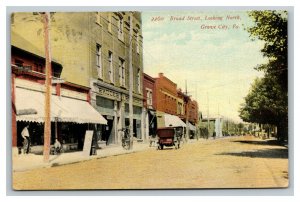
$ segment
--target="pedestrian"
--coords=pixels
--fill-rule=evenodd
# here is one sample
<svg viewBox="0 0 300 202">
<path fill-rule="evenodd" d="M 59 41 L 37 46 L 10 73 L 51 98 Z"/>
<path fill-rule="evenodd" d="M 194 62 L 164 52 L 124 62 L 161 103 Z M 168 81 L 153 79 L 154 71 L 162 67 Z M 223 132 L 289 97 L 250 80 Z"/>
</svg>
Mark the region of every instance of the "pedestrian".
<svg viewBox="0 0 300 202">
<path fill-rule="evenodd" d="M 62 146 L 60 142 L 59 142 L 57 138 L 55 138 L 54 149 L 56 154 L 59 153 L 61 153 Z"/>
<path fill-rule="evenodd" d="M 23 144 L 23 150 L 24 154 L 28 154 L 29 153 L 30 145 L 30 139 L 29 130 L 28 132 L 29 125 L 26 125 L 23 129 L 21 133 L 22 138 L 24 139 Z"/>
</svg>

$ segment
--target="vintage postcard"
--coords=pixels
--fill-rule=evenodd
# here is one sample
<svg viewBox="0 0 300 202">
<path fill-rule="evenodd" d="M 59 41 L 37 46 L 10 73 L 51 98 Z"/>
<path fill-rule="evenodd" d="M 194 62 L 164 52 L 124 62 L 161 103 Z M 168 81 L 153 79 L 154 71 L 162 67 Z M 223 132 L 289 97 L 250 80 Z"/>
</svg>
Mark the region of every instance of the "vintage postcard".
<svg viewBox="0 0 300 202">
<path fill-rule="evenodd" d="M 12 150 L 12 185 L 14 190 L 40 190 L 177 189 L 240 188 L 285 188 L 289 187 L 288 130 L 288 48 L 288 10 L 211 10 L 132 11 L 42 12 L 12 12 L 11 17 L 10 33 L 11 57 Z"/>
</svg>

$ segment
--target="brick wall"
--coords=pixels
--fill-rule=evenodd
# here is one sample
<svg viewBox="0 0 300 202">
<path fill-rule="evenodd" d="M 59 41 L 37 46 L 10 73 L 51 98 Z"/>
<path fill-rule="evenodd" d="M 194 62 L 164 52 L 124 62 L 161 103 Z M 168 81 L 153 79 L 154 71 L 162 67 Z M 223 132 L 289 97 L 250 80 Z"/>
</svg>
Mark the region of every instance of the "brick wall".
<svg viewBox="0 0 300 202">
<path fill-rule="evenodd" d="M 169 114 L 176 115 L 177 115 L 177 84 L 176 84 L 163 75 L 163 73 L 159 73 L 159 77 L 155 79 L 155 84 L 156 106 L 156 110 L 164 112 Z"/>
</svg>

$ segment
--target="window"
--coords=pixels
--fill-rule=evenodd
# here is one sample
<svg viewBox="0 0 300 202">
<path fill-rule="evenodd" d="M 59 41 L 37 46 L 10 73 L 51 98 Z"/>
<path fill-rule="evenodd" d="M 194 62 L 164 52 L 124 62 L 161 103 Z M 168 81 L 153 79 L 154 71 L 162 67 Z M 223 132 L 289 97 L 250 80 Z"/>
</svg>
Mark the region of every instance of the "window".
<svg viewBox="0 0 300 202">
<path fill-rule="evenodd" d="M 19 67 L 23 67 L 24 61 L 17 59 L 15 59 L 15 65 Z"/>
<path fill-rule="evenodd" d="M 141 85 L 140 72 L 140 68 L 138 68 L 137 73 L 137 92 L 140 93 L 141 93 Z"/>
<path fill-rule="evenodd" d="M 101 51 L 101 46 L 98 44 L 96 44 L 96 63 L 98 75 L 98 78 L 102 79 L 103 77 L 102 70 L 102 66 Z"/>
<path fill-rule="evenodd" d="M 110 11 L 108 14 L 108 31 L 111 32 L 112 32 L 112 14 Z"/>
<path fill-rule="evenodd" d="M 137 31 L 136 42 L 136 51 L 139 55 L 140 52 L 139 47 L 139 31 Z"/>
<path fill-rule="evenodd" d="M 96 12 L 96 23 L 100 25 L 101 26 L 102 26 L 101 23 L 101 12 Z"/>
<path fill-rule="evenodd" d="M 123 41 L 124 40 L 123 25 L 123 19 L 120 15 L 119 17 L 118 24 L 118 39 L 122 40 Z"/>
<path fill-rule="evenodd" d="M 179 115 L 183 115 L 182 111 L 183 107 L 182 109 L 182 103 L 178 102 L 178 113 Z"/>
<path fill-rule="evenodd" d="M 152 106 L 152 90 L 150 89 L 146 89 L 147 99 L 147 106 Z"/>
<path fill-rule="evenodd" d="M 120 86 L 125 87 L 125 61 L 123 59 L 119 58 L 119 80 Z"/>
<path fill-rule="evenodd" d="M 113 63 L 113 56 L 112 52 L 109 51 L 108 54 L 109 68 L 108 67 L 109 71 L 109 78 L 111 83 L 114 83 L 114 78 Z"/>
<path fill-rule="evenodd" d="M 105 98 L 100 96 L 96 96 L 96 105 L 103 108 L 114 109 L 114 101 L 110 99 Z"/>
</svg>

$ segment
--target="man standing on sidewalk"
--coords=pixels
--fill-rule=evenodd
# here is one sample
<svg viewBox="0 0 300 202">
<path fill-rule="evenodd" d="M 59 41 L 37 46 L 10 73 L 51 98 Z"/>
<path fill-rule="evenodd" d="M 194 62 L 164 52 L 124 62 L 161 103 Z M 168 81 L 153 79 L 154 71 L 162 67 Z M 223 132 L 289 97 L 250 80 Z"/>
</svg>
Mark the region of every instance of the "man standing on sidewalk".
<svg viewBox="0 0 300 202">
<path fill-rule="evenodd" d="M 28 154 L 29 152 L 30 145 L 30 141 L 29 130 L 28 132 L 29 125 L 26 125 L 23 130 L 22 129 L 21 136 L 22 136 L 24 140 L 23 143 L 23 148 L 24 154 Z"/>
</svg>

